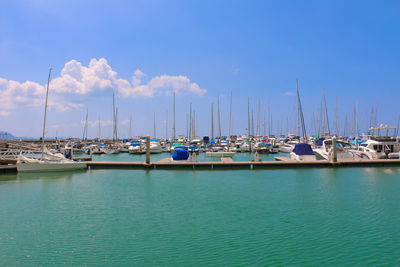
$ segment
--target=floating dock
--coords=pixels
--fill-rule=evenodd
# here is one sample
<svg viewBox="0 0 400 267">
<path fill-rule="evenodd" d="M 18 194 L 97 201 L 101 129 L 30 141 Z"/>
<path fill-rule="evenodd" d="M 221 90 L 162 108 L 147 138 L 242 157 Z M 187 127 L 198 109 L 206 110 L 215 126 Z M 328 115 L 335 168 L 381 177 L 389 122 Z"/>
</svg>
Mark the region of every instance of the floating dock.
<svg viewBox="0 0 400 267">
<path fill-rule="evenodd" d="M 356 160 L 340 161 L 333 163 L 325 160 L 311 161 L 297 161 L 287 158 L 285 159 L 278 159 L 275 161 L 262 161 L 258 162 L 246 161 L 214 161 L 194 162 L 186 161 L 178 162 L 180 161 L 161 160 L 157 162 L 146 163 L 144 162 L 135 162 L 127 161 L 123 162 L 105 161 L 97 161 L 87 162 L 88 168 L 123 168 L 156 169 L 256 169 L 279 168 L 319 167 L 359 167 L 366 166 L 364 167 L 381 166 L 400 166 L 400 159 L 368 160 Z"/>
<path fill-rule="evenodd" d="M 130 161 L 92 161 L 86 162 L 88 169 L 105 169 L 109 168 L 120 169 L 209 169 L 264 169 L 297 168 L 306 168 L 315 167 L 319 168 L 336 167 L 371 167 L 394 166 L 400 166 L 400 159 L 362 160 L 355 160 L 339 161 L 335 163 L 324 160 L 312 161 L 297 161 L 286 158 L 277 157 L 275 161 L 261 161 L 257 162 L 249 161 L 233 161 L 229 160 L 217 161 L 192 162 L 188 161 L 172 161 L 168 159 L 164 159 L 159 161 L 150 163 Z M 17 172 L 16 165 L 0 165 L 0 173 L 8 173 Z"/>
</svg>

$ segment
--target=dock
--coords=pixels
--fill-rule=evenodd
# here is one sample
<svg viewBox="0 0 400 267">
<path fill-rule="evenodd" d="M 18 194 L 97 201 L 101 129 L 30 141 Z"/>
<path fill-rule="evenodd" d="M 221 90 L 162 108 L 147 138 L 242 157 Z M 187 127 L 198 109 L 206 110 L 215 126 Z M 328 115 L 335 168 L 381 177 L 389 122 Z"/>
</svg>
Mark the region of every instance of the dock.
<svg viewBox="0 0 400 267">
<path fill-rule="evenodd" d="M 400 167 L 400 159 L 360 160 L 355 160 L 339 161 L 335 163 L 324 160 L 312 161 L 297 161 L 286 158 L 280 158 L 275 161 L 260 161 L 256 162 L 250 161 L 233 161 L 229 160 L 215 161 L 199 161 L 195 162 L 187 161 L 173 161 L 169 159 L 165 159 L 155 162 L 145 163 L 147 162 L 127 161 L 90 161 L 86 162 L 88 169 L 142 169 L 146 170 L 163 169 L 196 169 L 201 170 L 224 169 L 273 169 L 296 168 L 328 168 L 351 167 L 383 167 L 396 166 Z M 0 165 L 0 174 L 5 173 L 16 173 L 17 169 L 15 164 L 11 164 L 9 165 Z"/>
<path fill-rule="evenodd" d="M 311 161 L 297 161 L 289 159 L 282 159 L 274 161 L 261 161 L 257 162 L 247 161 L 231 161 L 227 160 L 221 161 L 209 161 L 199 162 L 181 161 L 183 162 L 167 160 L 166 159 L 155 162 L 148 163 L 142 162 L 136 162 L 126 161 L 122 162 L 108 161 L 97 161 L 87 162 L 87 166 L 94 169 L 101 168 L 114 168 L 159 169 L 257 169 L 280 168 L 299 168 L 304 167 L 308 168 L 313 167 L 359 167 L 400 166 L 400 159 L 364 160 L 354 160 L 340 161 L 333 163 L 325 160 Z"/>
</svg>

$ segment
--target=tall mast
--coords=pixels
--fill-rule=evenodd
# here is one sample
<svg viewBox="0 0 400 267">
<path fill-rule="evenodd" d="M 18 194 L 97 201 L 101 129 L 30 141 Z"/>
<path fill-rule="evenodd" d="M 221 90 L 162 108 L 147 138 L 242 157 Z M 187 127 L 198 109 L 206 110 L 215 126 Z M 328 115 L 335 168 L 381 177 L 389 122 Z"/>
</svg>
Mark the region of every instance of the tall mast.
<svg viewBox="0 0 400 267">
<path fill-rule="evenodd" d="M 327 108 L 325 94 L 324 88 L 323 90 L 323 98 L 325 109 L 326 117 L 326 121 L 328 129 L 329 136 L 331 134 L 329 120 Z"/>
<path fill-rule="evenodd" d="M 254 113 L 252 108 L 252 112 L 251 125 L 252 130 L 251 131 L 252 137 L 254 137 Z"/>
<path fill-rule="evenodd" d="M 305 143 L 306 141 L 306 130 L 305 126 L 303 113 L 301 104 L 299 92 L 298 85 L 298 80 L 296 80 L 297 92 L 298 103 L 300 119 L 301 123 L 302 129 L 304 140 Z"/>
<path fill-rule="evenodd" d="M 132 115 L 130 115 L 130 119 L 129 130 L 129 136 L 131 140 L 132 138 Z"/>
<path fill-rule="evenodd" d="M 189 136 L 189 142 L 192 138 L 192 104 L 190 101 L 189 116 L 189 134 L 188 138 Z"/>
<path fill-rule="evenodd" d="M 165 140 L 168 140 L 168 110 L 166 110 L 166 129 L 165 136 Z"/>
<path fill-rule="evenodd" d="M 212 102 L 211 105 L 211 140 L 215 139 L 214 138 L 214 117 L 213 115 L 214 111 L 214 107 Z"/>
<path fill-rule="evenodd" d="M 174 90 L 173 97 L 173 141 L 175 140 L 176 136 L 176 132 L 175 117 L 176 113 L 175 115 L 175 92 Z"/>
<path fill-rule="evenodd" d="M 229 137 L 230 139 L 232 132 L 231 134 L 232 126 L 232 92 L 231 90 L 230 97 L 230 108 L 229 123 L 229 128 L 228 133 L 229 131 Z"/>
<path fill-rule="evenodd" d="M 48 101 L 49 83 L 50 83 L 52 67 L 51 69 L 50 67 L 49 72 L 48 81 L 47 85 L 46 96 L 45 102 L 44 119 L 43 127 L 42 144 L 42 157 L 43 159 L 44 149 L 44 144 L 46 128 L 47 111 Z"/>
<path fill-rule="evenodd" d="M 360 136 L 359 135 L 359 130 L 358 115 L 358 101 L 357 99 L 356 104 L 355 121 L 356 133 L 356 137 Z"/>
<path fill-rule="evenodd" d="M 98 121 L 99 123 L 99 131 L 98 136 L 100 142 L 101 136 L 101 127 L 100 114 L 99 115 Z"/>
<path fill-rule="evenodd" d="M 81 139 L 86 140 L 87 140 L 87 136 L 88 122 L 88 110 L 87 108 L 85 123 L 84 127 L 83 138 Z"/>
<path fill-rule="evenodd" d="M 266 122 L 265 116 L 265 112 L 264 110 L 263 124 L 263 136 L 265 136 L 266 132 L 265 122 Z"/>
<path fill-rule="evenodd" d="M 260 100 L 258 100 L 258 106 L 257 115 L 257 119 L 256 134 L 257 136 L 260 135 Z"/>
<path fill-rule="evenodd" d="M 115 141 L 116 130 L 115 119 L 116 114 L 115 111 L 115 100 L 114 91 L 113 94 L 113 141 Z"/>
<path fill-rule="evenodd" d="M 271 119 L 270 108 L 270 104 L 268 100 L 268 106 L 267 115 L 268 125 L 268 129 L 269 133 L 268 131 L 268 136 L 271 136 L 272 135 L 271 126 L 272 128 L 271 123 Z"/>
<path fill-rule="evenodd" d="M 217 106 L 218 118 L 218 122 L 219 138 L 219 144 L 221 141 L 221 130 L 220 115 L 220 108 L 219 99 L 219 95 L 217 98 Z"/>
<path fill-rule="evenodd" d="M 250 101 L 248 96 L 248 136 L 250 139 Z"/>
</svg>

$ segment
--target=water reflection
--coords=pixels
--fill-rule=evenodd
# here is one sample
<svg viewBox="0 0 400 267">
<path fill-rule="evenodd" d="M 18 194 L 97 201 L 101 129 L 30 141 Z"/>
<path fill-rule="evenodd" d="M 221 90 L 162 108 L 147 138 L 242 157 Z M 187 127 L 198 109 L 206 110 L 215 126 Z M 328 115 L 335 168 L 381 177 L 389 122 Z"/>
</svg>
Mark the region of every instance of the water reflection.
<svg viewBox="0 0 400 267">
<path fill-rule="evenodd" d="M 59 172 L 52 172 L 32 173 L 19 173 L 16 175 L 16 179 L 22 182 L 26 181 L 35 180 L 43 180 L 47 181 L 56 180 L 60 180 L 64 179 L 65 180 L 70 179 L 74 176 L 78 174 L 82 174 L 86 173 L 86 170 L 75 170 L 77 171 Z"/>
</svg>

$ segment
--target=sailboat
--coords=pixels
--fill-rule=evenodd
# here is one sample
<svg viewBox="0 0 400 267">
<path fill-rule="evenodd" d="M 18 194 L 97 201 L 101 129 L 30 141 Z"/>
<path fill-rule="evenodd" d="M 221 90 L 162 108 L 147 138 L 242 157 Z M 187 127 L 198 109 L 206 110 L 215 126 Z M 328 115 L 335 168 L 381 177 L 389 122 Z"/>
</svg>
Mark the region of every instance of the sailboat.
<svg viewBox="0 0 400 267">
<path fill-rule="evenodd" d="M 291 153 L 290 152 L 291 159 L 298 161 L 312 161 L 316 159 L 314 152 L 311 147 L 307 142 L 307 137 L 306 130 L 302 108 L 299 91 L 298 86 L 298 81 L 296 81 L 297 92 L 298 114 L 299 121 L 301 124 L 304 142 L 300 142 L 294 146 L 294 147 Z"/>
<path fill-rule="evenodd" d="M 43 131 L 42 142 L 41 157 L 34 157 L 35 154 L 33 152 L 31 157 L 27 155 L 20 154 L 16 165 L 18 172 L 39 172 L 58 171 L 62 171 L 83 169 L 87 168 L 86 163 L 76 162 L 70 159 L 68 159 L 63 155 L 59 153 L 51 153 L 46 147 L 44 143 L 45 137 L 48 96 L 48 95 L 51 72 L 52 69 L 50 67 L 47 86 L 45 106 Z M 71 151 L 66 151 L 65 155 L 72 155 Z"/>
</svg>

